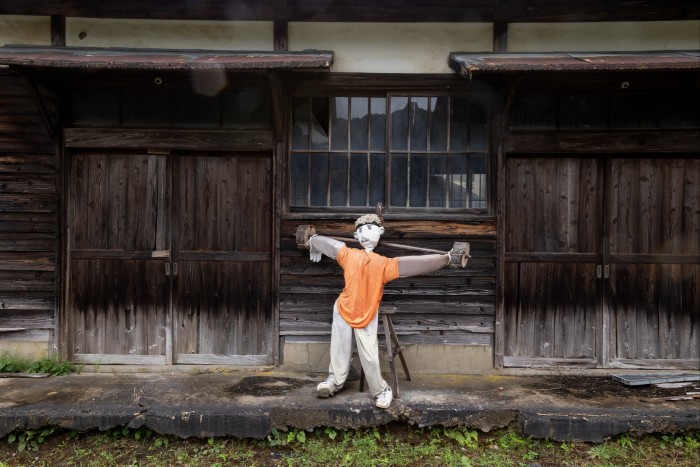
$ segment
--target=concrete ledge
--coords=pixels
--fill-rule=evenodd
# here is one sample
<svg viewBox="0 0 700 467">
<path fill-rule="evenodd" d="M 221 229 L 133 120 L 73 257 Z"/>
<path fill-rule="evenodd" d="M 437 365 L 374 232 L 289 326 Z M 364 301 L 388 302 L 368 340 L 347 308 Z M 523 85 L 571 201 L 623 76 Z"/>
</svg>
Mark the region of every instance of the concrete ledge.
<svg viewBox="0 0 700 467">
<path fill-rule="evenodd" d="M 678 399 L 687 389 L 665 390 L 624 386 L 608 376 L 514 376 L 416 375 L 412 382 L 400 381 L 401 395 L 388 410 L 376 409 L 369 394 L 358 392 L 358 382 L 348 382 L 344 390 L 330 399 L 316 398 L 315 386 L 322 376 L 277 371 L 249 371 L 197 374 L 85 374 L 38 379 L 0 378 L 0 437 L 12 432 L 52 426 L 78 430 L 106 430 L 120 426 L 147 427 L 158 433 L 186 437 L 231 436 L 245 438 L 265 438 L 273 428 L 284 430 L 292 428 L 309 430 L 324 426 L 346 429 L 400 422 L 421 426 L 465 426 L 485 431 L 508 426 L 519 428 L 524 435 L 561 441 L 599 442 L 622 433 L 675 433 L 700 429 L 700 400 L 693 398 Z"/>
<path fill-rule="evenodd" d="M 489 346 L 473 346 L 454 344 L 409 344 L 403 353 L 406 359 L 409 370 L 412 374 L 473 374 L 482 375 L 494 373 L 493 360 L 493 348 Z M 329 361 L 329 343 L 309 342 L 293 342 L 285 341 L 282 351 L 282 363 L 280 370 L 324 373 L 328 371 Z M 385 359 L 381 360 L 383 371 L 388 371 L 388 365 Z M 397 371 L 401 374 L 400 364 L 397 360 Z"/>
</svg>

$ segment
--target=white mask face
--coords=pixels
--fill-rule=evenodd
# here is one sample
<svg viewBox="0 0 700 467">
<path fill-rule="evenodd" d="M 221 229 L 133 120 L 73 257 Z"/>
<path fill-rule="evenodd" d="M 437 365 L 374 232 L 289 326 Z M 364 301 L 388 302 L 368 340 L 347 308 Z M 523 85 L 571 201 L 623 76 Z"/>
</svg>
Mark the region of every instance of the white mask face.
<svg viewBox="0 0 700 467">
<path fill-rule="evenodd" d="M 355 231 L 354 236 L 360 243 L 365 250 L 371 251 L 375 248 L 378 243 L 381 236 L 384 232 L 384 228 L 371 224 L 366 224 L 361 226 Z"/>
</svg>

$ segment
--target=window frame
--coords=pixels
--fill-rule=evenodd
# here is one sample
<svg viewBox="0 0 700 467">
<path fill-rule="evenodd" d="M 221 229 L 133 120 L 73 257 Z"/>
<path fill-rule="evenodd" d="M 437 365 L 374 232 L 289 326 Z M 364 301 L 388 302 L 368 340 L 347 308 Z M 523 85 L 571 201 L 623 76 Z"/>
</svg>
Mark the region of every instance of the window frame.
<svg viewBox="0 0 700 467">
<path fill-rule="evenodd" d="M 496 152 L 493 139 L 494 131 L 493 123 L 494 93 L 491 88 L 476 86 L 476 89 L 454 89 L 454 86 L 409 88 L 397 87 L 350 89 L 333 86 L 329 87 L 308 85 L 288 93 L 288 115 L 286 152 L 285 207 L 287 217 L 298 215 L 318 214 L 327 217 L 342 217 L 367 212 L 370 206 L 292 206 L 292 154 L 302 152 L 313 153 L 312 149 L 294 150 L 292 140 L 294 100 L 298 98 L 308 98 L 310 102 L 315 98 L 323 98 L 328 99 L 329 104 L 334 97 L 353 98 L 361 97 L 370 101 L 374 98 L 385 98 L 385 148 L 383 152 L 385 156 L 384 211 L 386 215 L 402 218 L 431 218 L 464 220 L 473 218 L 482 220 L 493 216 L 493 210 L 495 205 L 494 174 Z M 435 98 L 444 96 L 450 98 L 466 98 L 470 102 L 478 102 L 485 113 L 486 137 L 485 150 L 477 154 L 484 154 L 485 179 L 484 196 L 485 206 L 476 208 L 413 207 L 391 206 L 391 154 L 398 152 L 392 149 L 391 99 L 398 97 L 416 97 Z M 428 146 L 423 153 L 429 156 L 435 153 L 449 155 L 452 151 L 431 151 Z M 365 154 L 373 153 L 369 141 L 366 150 L 358 151 Z M 329 150 L 315 150 L 331 154 L 330 143 Z M 352 153 L 351 149 L 336 152 Z M 465 151 L 465 155 L 478 153 Z M 307 198 L 311 190 L 310 186 L 307 190 Z"/>
</svg>

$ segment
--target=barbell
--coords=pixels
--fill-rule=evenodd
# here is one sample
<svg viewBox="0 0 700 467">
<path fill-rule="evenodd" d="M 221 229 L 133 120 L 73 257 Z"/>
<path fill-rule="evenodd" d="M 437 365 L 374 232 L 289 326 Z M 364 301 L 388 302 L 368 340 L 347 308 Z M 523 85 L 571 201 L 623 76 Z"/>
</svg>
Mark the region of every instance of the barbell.
<svg viewBox="0 0 700 467">
<path fill-rule="evenodd" d="M 470 244 L 467 242 L 454 242 L 452 249 L 448 252 L 444 251 L 414 246 L 385 242 L 380 243 L 386 246 L 422 252 L 442 254 L 449 254 L 450 258 L 449 267 L 454 269 L 466 267 L 467 262 L 470 257 Z M 308 242 L 313 235 L 317 235 L 314 225 L 306 225 L 302 224 L 297 228 L 296 235 L 296 243 L 299 250 L 305 251 L 309 250 Z M 332 236 L 327 236 L 333 239 L 346 242 L 358 242 L 358 239 Z"/>
</svg>

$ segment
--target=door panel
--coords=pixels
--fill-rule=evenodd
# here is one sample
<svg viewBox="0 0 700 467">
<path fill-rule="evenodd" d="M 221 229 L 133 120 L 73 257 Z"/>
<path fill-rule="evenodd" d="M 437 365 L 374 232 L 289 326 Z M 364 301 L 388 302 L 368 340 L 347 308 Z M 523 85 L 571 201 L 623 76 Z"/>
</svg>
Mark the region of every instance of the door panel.
<svg viewBox="0 0 700 467">
<path fill-rule="evenodd" d="M 67 329 L 69 347 L 77 361 L 115 363 L 158 363 L 165 362 L 168 294 L 164 268 L 169 247 L 166 232 L 169 224 L 166 194 L 166 162 L 163 156 L 121 152 L 117 153 L 81 153 L 72 155 L 68 226 L 69 230 L 69 307 L 73 322 Z"/>
<path fill-rule="evenodd" d="M 700 353 L 700 158 L 659 159 L 626 158 L 611 160 L 606 205 L 606 224 L 609 229 L 606 264 L 610 264 L 609 297 L 607 304 L 611 318 L 610 337 L 610 366 L 619 367 L 697 368 Z"/>
<path fill-rule="evenodd" d="M 507 207 L 505 222 L 506 247 L 505 264 L 505 343 L 504 366 L 538 366 L 561 365 L 595 366 L 600 353 L 599 339 L 596 334 L 601 322 L 599 310 L 599 282 L 596 278 L 597 266 L 600 258 L 599 245 L 600 178 L 598 162 L 591 158 L 508 158 L 506 167 Z"/>
<path fill-rule="evenodd" d="M 602 158 L 508 158 L 506 168 L 508 196 L 505 223 L 505 261 L 504 302 L 505 311 L 504 366 L 592 365 L 621 368 L 697 369 L 700 359 L 700 159 L 696 156 L 669 159 L 627 156 Z"/>
<path fill-rule="evenodd" d="M 68 226 L 68 255 L 69 271 L 66 282 L 69 320 L 64 331 L 75 360 L 93 363 L 198 363 L 265 364 L 273 361 L 275 331 L 271 261 L 273 208 L 272 194 L 271 155 L 251 156 L 203 153 L 150 155 L 134 151 L 94 152 L 72 153 Z"/>
<path fill-rule="evenodd" d="M 180 267 L 175 289 L 175 331 L 176 361 L 182 363 L 270 363 L 273 330 L 271 284 L 271 161 L 270 157 L 250 157 L 226 155 L 190 156 L 179 156 L 177 179 L 179 183 L 176 201 L 175 244 L 174 259 Z"/>
</svg>

